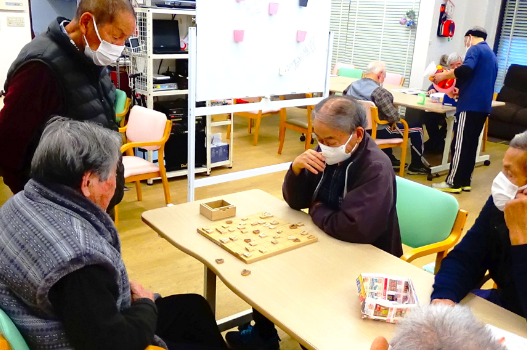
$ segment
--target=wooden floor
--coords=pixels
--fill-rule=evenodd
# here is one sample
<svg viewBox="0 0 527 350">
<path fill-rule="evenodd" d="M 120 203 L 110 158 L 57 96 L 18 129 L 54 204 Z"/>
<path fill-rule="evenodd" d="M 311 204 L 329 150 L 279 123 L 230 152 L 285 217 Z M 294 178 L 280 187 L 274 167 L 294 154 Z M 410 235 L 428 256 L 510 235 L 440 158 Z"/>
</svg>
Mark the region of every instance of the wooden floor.
<svg viewBox="0 0 527 350">
<path fill-rule="evenodd" d="M 119 230 L 122 242 L 123 257 L 132 280 L 142 283 L 145 287 L 165 295 L 184 293 L 203 293 L 203 265 L 196 260 L 177 250 L 142 223 L 140 216 L 143 211 L 164 206 L 164 198 L 161 184 L 157 182 L 150 186 L 143 184 L 143 202 L 138 202 L 136 198 L 135 187 L 131 186 L 119 208 L 120 217 Z M 304 143 L 299 141 L 299 134 L 288 130 L 283 154 L 278 156 L 278 116 L 263 118 L 258 146 L 252 146 L 252 136 L 247 133 L 247 120 L 243 118 L 235 118 L 235 126 L 234 165 L 232 169 L 224 168 L 214 170 L 210 176 L 291 161 L 303 151 Z M 478 214 L 489 195 L 492 181 L 500 170 L 501 160 L 508 146 L 496 143 L 488 143 L 487 150 L 491 157 L 492 165 L 477 167 L 473 175 L 472 192 L 456 195 L 461 207 L 469 212 L 467 228 L 471 227 Z M 281 187 L 285 171 L 197 189 L 196 200 L 251 189 L 260 189 L 282 199 Z M 218 284 L 217 318 L 222 318 L 249 308 L 246 304 L 220 282 Z M 170 179 L 170 187 L 173 204 L 186 202 L 186 179 Z M 299 345 L 287 335 L 280 331 L 282 349 L 300 349 Z M 11 191 L 0 181 L 0 204 L 6 201 Z M 305 110 L 291 108 L 287 113 L 297 118 L 305 118 Z M 407 176 L 407 178 L 428 185 L 430 184 L 424 176 Z M 430 257 L 414 261 L 415 265 L 421 266 L 434 260 Z M 433 182 L 444 181 L 444 175 Z M 426 159 L 438 161 L 439 156 Z"/>
</svg>

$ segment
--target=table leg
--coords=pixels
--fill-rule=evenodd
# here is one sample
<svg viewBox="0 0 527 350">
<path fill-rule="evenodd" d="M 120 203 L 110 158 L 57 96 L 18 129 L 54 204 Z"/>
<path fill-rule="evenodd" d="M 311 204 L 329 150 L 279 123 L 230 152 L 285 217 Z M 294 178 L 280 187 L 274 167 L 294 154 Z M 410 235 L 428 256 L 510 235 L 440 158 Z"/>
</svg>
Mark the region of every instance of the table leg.
<svg viewBox="0 0 527 350">
<path fill-rule="evenodd" d="M 215 273 L 206 266 L 204 266 L 205 271 L 204 272 L 204 297 L 209 303 L 214 314 L 215 314 L 216 310 L 216 277 Z"/>
<path fill-rule="evenodd" d="M 449 156 L 451 144 L 453 139 L 453 130 L 455 122 L 455 118 L 453 114 L 449 115 L 447 113 L 447 132 L 445 140 L 445 145 L 444 147 L 442 161 L 440 165 L 431 167 L 430 169 L 432 174 L 435 174 L 444 171 L 448 171 L 450 166 L 449 160 Z"/>
<path fill-rule="evenodd" d="M 485 127 L 484 127 L 479 137 L 478 144 L 478 146 L 476 156 L 476 163 L 487 162 L 485 161 L 490 161 L 490 156 L 487 154 L 481 154 L 482 145 L 484 141 L 483 140 L 484 135 L 485 131 Z"/>
</svg>

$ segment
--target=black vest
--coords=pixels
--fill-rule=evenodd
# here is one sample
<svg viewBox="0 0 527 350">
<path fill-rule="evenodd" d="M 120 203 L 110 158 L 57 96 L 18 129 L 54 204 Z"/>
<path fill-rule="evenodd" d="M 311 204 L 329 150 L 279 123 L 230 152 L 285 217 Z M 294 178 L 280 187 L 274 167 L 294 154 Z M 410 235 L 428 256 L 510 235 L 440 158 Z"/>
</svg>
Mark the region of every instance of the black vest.
<svg viewBox="0 0 527 350">
<path fill-rule="evenodd" d="M 70 42 L 70 38 L 61 31 L 60 23 L 67 19 L 59 17 L 50 24 L 46 33 L 40 35 L 24 47 L 9 69 L 4 90 L 8 91 L 11 80 L 16 77 L 17 71 L 26 64 L 32 62 L 40 62 L 45 64 L 53 71 L 62 90 L 63 104 L 61 116 L 77 120 L 86 120 L 97 123 L 107 128 L 118 131 L 118 127 L 115 118 L 115 88 L 109 76 L 107 67 L 100 67 L 96 65 Z"/>
</svg>

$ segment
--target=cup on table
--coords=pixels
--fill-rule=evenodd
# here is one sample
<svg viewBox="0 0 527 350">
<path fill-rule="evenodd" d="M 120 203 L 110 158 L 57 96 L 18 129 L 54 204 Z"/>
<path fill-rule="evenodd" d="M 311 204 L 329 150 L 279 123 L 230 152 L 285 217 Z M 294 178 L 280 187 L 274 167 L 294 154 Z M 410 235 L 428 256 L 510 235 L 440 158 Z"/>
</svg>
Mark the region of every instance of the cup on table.
<svg viewBox="0 0 527 350">
<path fill-rule="evenodd" d="M 418 99 L 417 104 L 422 105 L 426 104 L 425 103 L 426 94 L 424 93 L 419 93 L 418 95 Z"/>
</svg>

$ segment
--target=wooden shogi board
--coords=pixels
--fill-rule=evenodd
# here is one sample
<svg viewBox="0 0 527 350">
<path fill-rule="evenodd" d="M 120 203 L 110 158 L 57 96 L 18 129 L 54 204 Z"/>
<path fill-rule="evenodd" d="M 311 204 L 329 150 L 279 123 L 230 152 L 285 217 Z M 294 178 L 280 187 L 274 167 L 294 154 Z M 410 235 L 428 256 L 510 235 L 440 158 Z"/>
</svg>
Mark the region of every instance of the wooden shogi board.
<svg viewBox="0 0 527 350">
<path fill-rule="evenodd" d="M 212 225 L 198 228 L 198 232 L 223 248 L 241 260 L 248 264 L 268 258 L 318 241 L 316 236 L 308 232 L 303 225 L 296 228 L 290 228 L 291 223 L 276 217 L 275 216 L 264 218 L 262 213 L 245 217 L 248 219 L 244 220 L 240 217 L 219 220 Z M 266 225 L 275 221 L 278 222 L 273 229 Z M 251 243 L 244 242 L 245 239 L 251 239 Z M 272 243 L 273 239 L 277 241 L 277 245 Z M 297 241 L 288 238 L 293 236 Z M 259 237 L 263 233 L 267 237 Z M 264 252 L 260 251 L 263 247 L 266 251 Z M 240 223 L 242 225 L 243 229 L 239 228 Z M 256 243 L 255 247 L 249 244 Z M 251 252 L 246 248 L 251 247 Z M 233 221 L 230 225 L 227 221 Z M 237 237 L 233 241 L 231 237 Z M 227 242 L 221 242 L 222 238 Z M 255 229 L 260 232 L 254 233 Z M 246 253 L 251 253 L 247 257 Z"/>
</svg>

